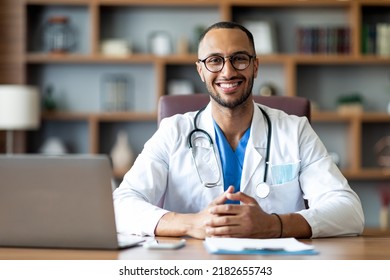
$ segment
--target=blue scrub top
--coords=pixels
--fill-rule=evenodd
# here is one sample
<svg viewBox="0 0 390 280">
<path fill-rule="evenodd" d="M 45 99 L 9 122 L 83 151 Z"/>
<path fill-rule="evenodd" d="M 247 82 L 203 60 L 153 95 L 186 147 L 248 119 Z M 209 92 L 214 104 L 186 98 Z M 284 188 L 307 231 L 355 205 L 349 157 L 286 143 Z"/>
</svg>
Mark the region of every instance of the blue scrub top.
<svg viewBox="0 0 390 280">
<path fill-rule="evenodd" d="M 245 152 L 247 145 L 250 133 L 250 127 L 246 130 L 239 143 L 235 151 L 232 148 L 228 142 L 224 134 L 216 122 L 214 120 L 214 126 L 215 130 L 217 147 L 218 147 L 221 159 L 222 166 L 222 170 L 224 182 L 224 190 L 226 191 L 229 186 L 232 185 L 234 186 L 236 192 L 240 190 L 240 186 L 243 164 L 245 156 Z M 229 200 L 225 203 L 235 204 L 239 204 L 241 201 L 233 201 Z"/>
</svg>

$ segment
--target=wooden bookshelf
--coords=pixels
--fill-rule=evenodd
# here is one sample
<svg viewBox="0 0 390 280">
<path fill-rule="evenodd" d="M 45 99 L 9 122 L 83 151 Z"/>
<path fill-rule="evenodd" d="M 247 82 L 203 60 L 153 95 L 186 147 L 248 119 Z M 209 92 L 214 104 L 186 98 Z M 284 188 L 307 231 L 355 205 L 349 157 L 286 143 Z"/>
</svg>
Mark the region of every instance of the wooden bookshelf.
<svg viewBox="0 0 390 280">
<path fill-rule="evenodd" d="M 202 21 L 196 19 L 209 12 L 217 20 L 239 20 L 248 15 L 268 18 L 280 24 L 280 37 L 290 36 L 291 31 L 282 29 L 301 25 L 300 19 L 313 20 L 307 15 L 313 12 L 318 14 L 319 19 L 310 24 L 331 25 L 334 17 L 350 29 L 349 52 L 341 54 L 303 54 L 298 52 L 293 42 L 281 37 L 281 47 L 275 54 L 259 55 L 261 69 L 280 69 L 278 82 L 283 90 L 279 94 L 290 96 L 303 96 L 321 100 L 323 96 L 316 96 L 304 89 L 300 79 L 304 79 L 302 69 L 314 70 L 321 74 L 321 69 L 340 69 L 347 66 L 352 72 L 356 69 L 388 67 L 390 63 L 390 58 L 362 52 L 361 45 L 362 36 L 361 32 L 364 21 L 373 20 L 369 16 L 373 9 L 385 18 L 390 18 L 390 1 L 363 0 L 349 1 L 327 0 L 198 0 L 192 1 L 164 0 L 24 0 L 20 14 L 25 25 L 22 33 L 26 35 L 23 44 L 26 52 L 22 54 L 21 66 L 26 70 L 17 77 L 24 83 L 35 83 L 41 86 L 51 80 L 46 73 L 53 68 L 70 67 L 71 70 L 86 68 L 86 73 L 97 68 L 128 67 L 130 72 L 145 69 L 151 73 L 147 83 L 153 84 L 154 89 L 146 100 L 151 103 L 147 106 L 152 109 L 133 108 L 131 112 L 117 113 L 92 112 L 88 110 L 81 112 L 68 111 L 53 113 L 43 113 L 42 117 L 45 122 L 55 121 L 60 122 L 84 121 L 88 124 L 88 153 L 108 153 L 107 149 L 102 149 L 100 124 L 105 123 L 113 126 L 127 123 L 150 124 L 156 120 L 158 98 L 166 93 L 168 79 L 190 72 L 185 78 L 197 80 L 194 63 L 198 59 L 193 50 L 185 54 L 173 54 L 165 56 L 156 56 L 149 53 L 145 48 L 139 47 L 131 54 L 121 57 L 106 56 L 100 53 L 100 45 L 103 35 L 109 33 L 118 37 L 122 28 L 108 27 L 107 15 L 117 22 L 123 22 L 123 29 L 129 28 L 135 10 L 141 21 L 143 16 L 147 19 L 151 16 L 148 11 L 161 10 L 163 15 L 171 13 L 180 18 L 185 14 L 194 27 Z M 312 112 L 312 124 L 346 125 L 345 141 L 348 141 L 347 166 L 340 168 L 348 178 L 356 180 L 386 180 L 390 178 L 389 172 L 366 161 L 363 144 L 366 136 L 365 129 L 375 126 L 383 126 L 383 136 L 390 122 L 390 115 L 382 110 L 366 112 L 359 115 L 344 115 L 336 113 L 336 108 L 327 108 Z M 29 20 L 41 21 L 47 14 L 61 12 L 81 17 L 86 26 L 79 26 L 88 32 L 82 39 L 87 47 L 83 50 L 73 52 L 66 55 L 52 55 L 35 50 L 31 51 L 29 37 L 37 26 L 27 26 Z M 138 29 L 145 32 L 149 32 L 146 22 L 139 22 Z M 129 31 L 129 35 L 136 36 L 141 44 L 142 39 L 133 31 Z M 181 27 L 176 24 L 172 33 L 179 33 Z M 284 16 L 291 17 L 291 22 L 282 22 Z M 165 20 L 175 22 L 175 17 L 166 16 Z M 323 9 L 328 13 L 328 17 L 322 18 Z M 161 28 L 170 24 L 161 21 Z M 193 30 L 188 29 L 185 34 L 192 34 Z M 377 83 L 368 79 L 367 83 Z"/>
</svg>

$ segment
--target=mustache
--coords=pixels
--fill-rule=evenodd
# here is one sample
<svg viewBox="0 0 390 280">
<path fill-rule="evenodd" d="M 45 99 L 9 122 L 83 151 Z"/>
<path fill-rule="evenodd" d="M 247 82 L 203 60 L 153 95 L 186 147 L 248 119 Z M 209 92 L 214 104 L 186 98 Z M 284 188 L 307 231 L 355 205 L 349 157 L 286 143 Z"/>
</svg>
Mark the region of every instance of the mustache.
<svg viewBox="0 0 390 280">
<path fill-rule="evenodd" d="M 234 77 L 226 78 L 219 78 L 215 80 L 216 83 L 225 82 L 227 82 L 239 80 L 243 80 L 246 78 L 242 76 L 232 76 Z"/>
</svg>

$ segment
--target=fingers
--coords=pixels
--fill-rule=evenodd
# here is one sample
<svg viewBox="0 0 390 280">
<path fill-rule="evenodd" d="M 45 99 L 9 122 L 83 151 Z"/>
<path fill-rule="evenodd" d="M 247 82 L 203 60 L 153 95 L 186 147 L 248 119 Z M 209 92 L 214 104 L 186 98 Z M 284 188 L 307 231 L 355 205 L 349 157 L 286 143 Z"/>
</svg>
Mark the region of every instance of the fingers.
<svg viewBox="0 0 390 280">
<path fill-rule="evenodd" d="M 254 225 L 259 218 L 264 213 L 255 199 L 241 192 L 234 193 L 234 187 L 230 186 L 224 193 L 213 201 L 206 210 L 210 216 L 204 221 L 204 228 L 206 236 L 233 237 L 251 236 Z M 233 200 L 240 201 L 241 205 L 233 204 L 224 204 L 228 200 Z"/>
<path fill-rule="evenodd" d="M 241 228 L 239 221 L 236 216 L 222 216 L 220 217 L 216 217 L 212 219 L 207 221 L 205 224 L 205 232 L 207 236 L 208 236 L 231 237 L 236 234 L 240 232 L 240 228 Z"/>
<path fill-rule="evenodd" d="M 242 234 L 239 226 L 231 226 L 227 227 L 206 227 L 205 230 L 206 236 L 211 237 L 240 237 Z"/>
<path fill-rule="evenodd" d="M 240 213 L 240 205 L 228 204 L 223 204 L 221 205 L 217 205 L 210 207 L 208 211 L 209 211 L 210 214 L 218 216 L 229 215 L 235 215 L 239 213 Z"/>
<path fill-rule="evenodd" d="M 239 201 L 244 204 L 245 204 L 257 205 L 258 204 L 256 200 L 252 197 L 245 194 L 246 193 L 239 192 L 235 192 L 237 193 L 226 193 L 226 195 L 227 199 L 231 200 L 235 200 Z"/>
<path fill-rule="evenodd" d="M 226 194 L 230 193 L 234 193 L 234 189 L 235 189 L 233 185 L 230 185 L 226 191 L 225 192 Z"/>
<path fill-rule="evenodd" d="M 240 215 L 231 215 L 229 216 L 220 216 L 214 217 L 205 223 L 205 232 L 206 236 L 223 237 L 247 237 L 252 235 L 255 221 L 252 219 L 246 218 Z"/>
<path fill-rule="evenodd" d="M 211 227 L 230 226 L 239 225 L 240 223 L 240 222 L 237 218 L 237 216 L 231 215 L 227 215 L 223 216 L 215 216 L 211 219 L 210 219 L 205 222 L 205 226 Z"/>
<path fill-rule="evenodd" d="M 214 200 L 210 203 L 210 206 L 220 205 L 225 203 L 228 200 L 227 195 L 234 193 L 234 186 L 229 186 L 229 187 L 224 193 L 219 196 Z"/>
<path fill-rule="evenodd" d="M 252 197 L 245 194 L 241 192 L 234 193 L 234 187 L 230 186 L 227 191 L 224 192 L 221 196 L 216 199 L 210 204 L 209 213 L 215 215 L 234 215 L 238 214 L 241 209 L 239 205 L 227 204 L 223 204 L 228 200 L 232 200 L 239 201 L 243 204 L 254 206 L 259 206 L 256 200 Z"/>
</svg>

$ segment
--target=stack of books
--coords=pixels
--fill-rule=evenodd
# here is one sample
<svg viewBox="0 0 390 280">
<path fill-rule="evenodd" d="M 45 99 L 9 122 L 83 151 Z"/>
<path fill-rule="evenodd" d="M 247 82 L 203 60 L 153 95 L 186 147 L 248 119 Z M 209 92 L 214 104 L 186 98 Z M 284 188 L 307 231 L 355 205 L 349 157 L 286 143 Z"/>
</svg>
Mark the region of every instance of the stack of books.
<svg viewBox="0 0 390 280">
<path fill-rule="evenodd" d="M 296 32 L 297 42 L 297 49 L 298 53 L 309 54 L 346 54 L 350 53 L 350 28 L 344 26 L 336 27 L 333 26 L 329 27 L 298 27 Z"/>
<path fill-rule="evenodd" d="M 381 56 L 390 56 L 390 23 L 377 23 L 375 24 L 363 24 L 362 29 L 362 54 L 369 54 Z"/>
</svg>

